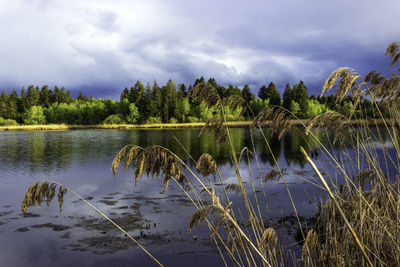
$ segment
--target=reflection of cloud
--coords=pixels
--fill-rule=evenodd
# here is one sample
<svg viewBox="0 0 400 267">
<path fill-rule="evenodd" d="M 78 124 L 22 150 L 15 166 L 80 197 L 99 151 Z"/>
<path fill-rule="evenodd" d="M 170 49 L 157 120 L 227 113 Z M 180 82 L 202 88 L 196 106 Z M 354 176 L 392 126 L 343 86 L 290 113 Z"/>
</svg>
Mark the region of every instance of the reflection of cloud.
<svg viewBox="0 0 400 267">
<path fill-rule="evenodd" d="M 351 66 L 363 73 L 375 68 L 386 70 L 386 59 L 382 56 L 387 44 L 398 37 L 399 27 L 396 23 L 400 1 L 388 0 L 386 4 L 378 5 L 371 1 L 339 1 L 331 2 L 311 0 L 305 2 L 267 1 L 254 1 L 250 3 L 241 1 L 203 1 L 199 2 L 175 0 L 166 2 L 157 0 L 147 1 L 76 1 L 20 0 L 0 2 L 0 26 L 2 47 L 0 54 L 3 63 L 0 67 L 0 81 L 3 86 L 19 86 L 31 84 L 63 85 L 76 90 L 87 90 L 88 95 L 117 97 L 124 86 L 128 86 L 138 79 L 144 82 L 153 82 L 156 78 L 161 85 L 171 78 L 177 83 L 192 83 L 198 76 L 213 77 L 224 85 L 231 83 L 239 85 L 250 84 L 255 93 L 262 84 L 275 81 L 281 90 L 287 82 L 294 83 L 301 79 L 313 90 L 318 90 L 324 80 L 334 68 L 341 66 Z M 100 87 L 101 92 L 93 92 Z"/>
<path fill-rule="evenodd" d="M 79 194 L 84 195 L 82 196 L 89 195 L 89 196 L 93 193 L 98 191 L 99 187 L 98 185 L 92 184 L 84 184 L 79 186 Z"/>
</svg>

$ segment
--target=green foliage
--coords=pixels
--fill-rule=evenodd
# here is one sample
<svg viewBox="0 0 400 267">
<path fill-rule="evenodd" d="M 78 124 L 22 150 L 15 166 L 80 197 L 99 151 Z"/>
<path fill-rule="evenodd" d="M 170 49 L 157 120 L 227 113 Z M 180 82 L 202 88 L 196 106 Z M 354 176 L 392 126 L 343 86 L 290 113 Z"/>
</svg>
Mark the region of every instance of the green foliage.
<svg viewBox="0 0 400 267">
<path fill-rule="evenodd" d="M 290 110 L 292 99 L 293 101 L 293 94 L 292 89 L 290 85 L 291 84 L 287 84 L 284 92 L 282 97 L 283 101 L 282 105 L 285 109 Z"/>
<path fill-rule="evenodd" d="M 316 99 L 310 99 L 310 100 L 308 103 L 309 106 L 307 114 L 308 117 L 313 117 L 322 113 L 329 111 L 329 108 L 326 107 L 326 105 L 322 104 Z"/>
<path fill-rule="evenodd" d="M 199 121 L 205 122 L 209 120 L 214 116 L 212 115 L 216 112 L 215 108 L 211 108 L 207 107 L 207 106 L 204 101 L 201 101 L 201 102 L 197 109 L 197 113 L 198 115 Z"/>
<path fill-rule="evenodd" d="M 47 85 L 46 85 L 44 86 L 43 86 L 39 94 L 39 103 L 41 106 L 46 108 L 49 107 L 50 103 L 49 94 L 49 89 Z"/>
<path fill-rule="evenodd" d="M 44 112 L 46 119 L 49 123 L 81 124 L 87 125 L 88 124 L 100 124 L 109 116 L 106 104 L 107 100 L 98 99 L 98 100 L 93 99 L 92 101 L 84 102 L 77 100 L 69 104 L 65 103 L 54 103 L 48 108 L 44 110 Z"/>
<path fill-rule="evenodd" d="M 349 101 L 345 101 L 343 105 L 343 114 L 348 117 L 348 115 L 349 117 L 353 109 L 353 103 Z"/>
<path fill-rule="evenodd" d="M 162 123 L 162 121 L 160 117 L 150 117 L 146 120 L 146 124 L 158 124 Z"/>
<path fill-rule="evenodd" d="M 268 90 L 266 86 L 264 85 L 259 89 L 258 96 L 259 98 L 265 100 L 268 98 L 267 91 Z"/>
<path fill-rule="evenodd" d="M 277 88 L 273 82 L 272 82 L 268 85 L 267 92 L 267 98 L 271 99 L 270 100 L 269 105 L 275 105 L 280 106 L 281 102 L 279 90 L 278 92 Z"/>
<path fill-rule="evenodd" d="M 291 103 L 290 109 L 295 115 L 299 117 L 302 111 L 301 110 L 299 103 L 295 102 L 297 101 L 292 100 Z"/>
<path fill-rule="evenodd" d="M 238 95 L 241 96 L 242 94 L 240 89 L 236 86 L 234 86 L 230 84 L 228 87 L 227 91 L 226 95 L 227 94 L 226 96 Z"/>
<path fill-rule="evenodd" d="M 137 122 L 137 120 L 139 117 L 140 116 L 139 111 L 135 104 L 133 103 L 132 102 L 129 106 L 129 114 L 126 115 L 126 121 L 129 123 L 133 124 Z"/>
<path fill-rule="evenodd" d="M 181 91 L 178 95 L 176 111 L 176 116 L 179 122 L 185 122 L 186 120 L 186 118 L 190 111 L 190 108 L 189 99 L 184 96 L 184 92 Z"/>
<path fill-rule="evenodd" d="M 86 97 L 88 96 L 83 95 L 81 91 L 80 91 L 78 96 L 77 99 L 77 100 L 84 101 L 88 101 L 90 100 Z"/>
<path fill-rule="evenodd" d="M 39 90 L 37 86 L 36 88 L 32 85 L 28 87 L 26 99 L 26 108 L 28 109 L 33 106 L 35 106 L 39 104 Z"/>
<path fill-rule="evenodd" d="M 241 116 L 241 114 L 242 108 L 238 107 L 237 109 L 233 110 L 228 106 L 225 106 L 224 109 L 224 113 L 227 121 L 239 121 L 244 120 L 243 116 Z"/>
<path fill-rule="evenodd" d="M 28 111 L 24 113 L 22 117 L 23 119 L 24 124 L 34 125 L 41 124 L 45 124 L 46 122 L 45 116 L 44 116 L 43 112 L 43 108 L 40 106 L 31 106 Z"/>
<path fill-rule="evenodd" d="M 249 105 L 254 114 L 254 116 L 257 116 L 260 111 L 269 105 L 269 99 L 264 100 L 259 98 L 255 98 L 249 102 Z"/>
<path fill-rule="evenodd" d="M 0 121 L 0 126 L 15 126 L 20 125 L 17 122 L 17 121 L 10 119 L 5 119 L 1 118 Z"/>
<path fill-rule="evenodd" d="M 304 84 L 303 81 L 301 81 L 297 84 L 293 86 L 292 95 L 292 101 L 293 101 L 297 102 L 300 108 L 296 115 L 300 118 L 305 118 L 307 117 L 308 107 L 309 96 L 308 95 L 307 88 Z M 294 112 L 293 108 L 291 111 Z"/>
<path fill-rule="evenodd" d="M 252 99 L 252 94 L 249 86 L 246 84 L 243 89 L 242 91 L 242 95 L 243 99 L 247 102 L 245 103 L 249 103 Z"/>
<path fill-rule="evenodd" d="M 165 86 L 160 87 L 155 80 L 153 87 L 149 83 L 145 86 L 138 80 L 131 89 L 125 88 L 121 93 L 120 101 L 105 99 L 96 99 L 92 96 L 90 100 L 80 92 L 76 100 L 70 96 L 70 92 L 63 87 L 59 89 L 56 85 L 53 91 L 46 85 L 41 88 L 31 85 L 26 91 L 23 87 L 19 97 L 15 89 L 8 95 L 3 91 L 0 96 L 0 116 L 5 119 L 11 119 L 21 123 L 40 123 L 36 120 L 28 118 L 29 111 L 32 106 L 41 106 L 47 123 L 84 124 L 98 124 L 118 121 L 118 117 L 130 123 L 146 123 L 154 118 L 161 118 L 161 122 L 166 123 L 176 120 L 176 122 L 195 122 L 200 121 L 204 122 L 215 116 L 221 116 L 219 108 L 209 108 L 198 98 L 188 98 L 188 92 L 193 86 L 189 85 L 187 89 L 183 83 L 176 86 L 170 79 Z M 237 95 L 243 98 L 250 108 L 244 113 L 247 118 L 252 118 L 251 108 L 255 116 L 264 108 L 269 105 L 281 105 L 285 108 L 292 111 L 300 118 L 308 118 L 329 110 L 334 110 L 346 115 L 350 115 L 354 101 L 351 97 L 346 97 L 339 103 L 334 95 L 320 97 L 308 96 L 307 88 L 302 81 L 292 87 L 287 84 L 281 100 L 279 92 L 273 82 L 266 86 L 261 87 L 259 93 L 260 98 L 256 98 L 251 92 L 249 86 L 245 85 L 242 90 L 230 84 L 227 88 L 218 84 L 215 79 L 210 78 L 207 83 L 215 88 L 222 99 L 232 95 Z M 354 111 L 355 117 L 374 117 L 378 114 L 369 100 L 363 99 L 359 108 Z M 239 120 L 244 119 L 236 111 L 226 110 L 227 120 Z M 386 116 L 390 116 L 389 112 L 382 105 L 381 112 Z M 199 78 L 194 83 L 205 82 L 204 78 Z"/>
<path fill-rule="evenodd" d="M 124 118 L 123 120 L 123 115 L 121 114 L 114 114 L 109 116 L 102 122 L 105 124 L 124 124 L 125 122 Z"/>
<path fill-rule="evenodd" d="M 190 116 L 187 118 L 188 122 L 193 123 L 199 122 L 199 119 L 198 118 L 193 116 Z"/>
<path fill-rule="evenodd" d="M 177 123 L 177 119 L 175 117 L 171 117 L 169 120 L 169 124 L 170 123 L 174 124 Z"/>
<path fill-rule="evenodd" d="M 269 82 L 271 83 L 267 86 L 269 87 L 262 86 L 259 90 L 258 96 L 263 100 L 270 99 L 270 105 L 280 105 L 281 103 L 280 98 L 280 94 L 277 88 L 273 82 Z"/>
</svg>

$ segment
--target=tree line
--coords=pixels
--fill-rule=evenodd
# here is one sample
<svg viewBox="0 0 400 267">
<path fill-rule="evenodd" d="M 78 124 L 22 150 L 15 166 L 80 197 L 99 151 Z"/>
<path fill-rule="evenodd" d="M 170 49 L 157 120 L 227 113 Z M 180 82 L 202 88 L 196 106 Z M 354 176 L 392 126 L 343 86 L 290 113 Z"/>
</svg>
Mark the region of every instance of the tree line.
<svg viewBox="0 0 400 267">
<path fill-rule="evenodd" d="M 227 105 L 224 109 L 224 114 L 228 120 L 233 121 L 250 119 L 255 116 L 265 107 L 271 105 L 282 106 L 302 119 L 311 117 L 330 110 L 335 110 L 346 115 L 352 111 L 354 103 L 351 97 L 347 97 L 344 101 L 337 103 L 335 96 L 309 96 L 308 89 L 303 81 L 293 85 L 287 84 L 283 92 L 282 96 L 273 82 L 260 88 L 257 96 L 251 93 L 250 87 L 246 85 L 241 89 L 237 86 L 230 85 L 226 87 L 219 84 L 211 77 L 207 82 L 201 76 L 193 85 L 177 84 L 170 80 L 164 86 L 159 86 L 157 82 L 144 84 L 138 80 L 131 88 L 125 88 L 121 93 L 119 100 L 104 99 L 84 96 L 81 91 L 77 97 L 73 99 L 69 90 L 55 86 L 52 90 L 46 85 L 41 88 L 32 85 L 27 88 L 22 88 L 19 95 L 14 88 L 8 95 L 3 90 L 0 96 L 0 125 L 35 124 L 78 124 L 87 125 L 91 124 L 154 123 L 204 122 L 221 113 L 217 108 L 208 108 L 200 99 L 192 99 L 188 97 L 188 92 L 199 83 L 203 83 L 213 86 L 222 98 L 237 95 L 244 99 L 248 108 L 246 112 L 242 114 L 242 108 L 232 109 Z M 365 98 L 362 104 L 369 109 L 369 115 L 373 116 L 372 104 Z"/>
</svg>

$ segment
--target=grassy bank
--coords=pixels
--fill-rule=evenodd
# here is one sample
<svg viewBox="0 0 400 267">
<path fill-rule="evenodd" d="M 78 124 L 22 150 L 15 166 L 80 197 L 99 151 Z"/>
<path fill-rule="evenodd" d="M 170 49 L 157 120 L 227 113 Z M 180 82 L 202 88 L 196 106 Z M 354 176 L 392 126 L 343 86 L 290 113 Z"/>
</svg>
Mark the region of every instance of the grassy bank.
<svg viewBox="0 0 400 267">
<path fill-rule="evenodd" d="M 60 124 L 38 125 L 29 125 L 7 126 L 0 126 L 0 131 L 48 131 L 57 130 L 61 131 L 70 130 L 101 129 L 119 129 L 123 130 L 138 129 L 151 129 L 174 128 L 199 128 L 204 126 L 203 122 L 198 123 L 179 123 L 141 124 L 109 124 L 87 125 L 72 125 Z M 241 127 L 250 125 L 251 122 L 245 121 L 239 122 L 228 122 L 228 125 L 232 127 Z"/>
<path fill-rule="evenodd" d="M 121 130 L 142 129 L 152 129 L 175 128 L 200 128 L 204 126 L 205 122 L 200 122 L 196 123 L 171 123 L 149 124 L 109 124 L 87 125 L 73 125 L 59 124 L 37 125 L 28 125 L 6 126 L 0 126 L 0 132 L 3 131 L 59 131 L 74 130 L 97 129 L 117 129 Z M 242 127 L 249 126 L 253 121 L 237 121 L 235 122 L 227 122 L 228 127 Z M 310 120 L 305 120 L 301 121 L 297 120 L 294 120 L 290 123 L 293 125 L 308 125 Z M 382 119 L 375 119 L 374 121 L 370 121 L 370 125 L 383 125 L 384 123 Z M 352 120 L 348 122 L 352 125 L 359 125 L 362 120 Z M 270 124 L 268 121 L 266 125 Z"/>
</svg>

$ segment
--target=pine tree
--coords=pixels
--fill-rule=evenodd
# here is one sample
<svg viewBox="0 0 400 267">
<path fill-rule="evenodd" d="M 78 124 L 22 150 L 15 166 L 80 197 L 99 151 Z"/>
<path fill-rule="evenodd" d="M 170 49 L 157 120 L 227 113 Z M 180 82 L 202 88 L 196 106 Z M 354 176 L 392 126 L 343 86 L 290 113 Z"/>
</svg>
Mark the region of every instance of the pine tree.
<svg viewBox="0 0 400 267">
<path fill-rule="evenodd" d="M 78 96 L 77 99 L 78 100 L 85 102 L 89 101 L 88 100 L 87 96 L 83 95 L 81 91 L 80 91 Z"/>
<path fill-rule="evenodd" d="M 161 89 L 158 85 L 156 81 L 154 81 L 153 88 L 152 87 L 153 100 L 155 104 L 155 109 L 156 107 L 154 114 L 155 117 L 160 117 L 161 119 L 162 113 L 163 103 L 163 99 Z"/>
<path fill-rule="evenodd" d="M 184 84 L 180 84 L 178 87 L 177 100 L 176 114 L 176 118 L 179 122 L 183 122 L 186 120 L 186 116 L 189 111 L 190 108 L 189 103 L 187 97 L 186 87 Z"/>
<path fill-rule="evenodd" d="M 129 94 L 128 99 L 130 103 L 135 103 L 135 102 L 137 95 L 134 87 L 132 86 L 129 91 Z"/>
<path fill-rule="evenodd" d="M 36 88 L 32 85 L 30 85 L 27 90 L 26 99 L 26 109 L 28 109 L 33 106 L 37 106 L 39 103 L 39 88 L 36 87 Z"/>
<path fill-rule="evenodd" d="M 59 95 L 59 99 L 58 102 L 61 103 L 68 103 L 68 99 L 66 91 L 64 87 L 62 87 Z"/>
<path fill-rule="evenodd" d="M 18 116 L 18 97 L 17 93 L 15 89 L 13 89 L 11 94 L 9 95 L 8 100 L 8 108 L 9 118 L 15 120 L 17 120 Z"/>
<path fill-rule="evenodd" d="M 242 90 L 242 96 L 244 100 L 245 100 L 247 104 L 248 103 L 252 100 L 252 94 L 249 86 L 246 84 Z"/>
<path fill-rule="evenodd" d="M 54 91 L 51 101 L 53 103 L 60 103 L 60 91 L 58 87 L 56 86 L 54 87 Z"/>
<path fill-rule="evenodd" d="M 307 87 L 305 86 L 303 81 L 300 81 L 299 84 L 294 85 L 293 88 L 293 100 L 299 104 L 299 108 L 300 108 L 299 114 L 300 118 L 305 118 L 307 117 L 308 107 L 309 95 L 308 97 Z"/>
<path fill-rule="evenodd" d="M 229 84 L 227 91 L 227 96 L 237 95 L 241 96 L 241 90 L 236 86 L 234 87 L 233 85 Z"/>
<path fill-rule="evenodd" d="M 134 102 L 139 111 L 140 117 L 138 118 L 138 122 L 141 123 L 143 123 L 146 117 L 146 109 L 147 109 L 146 105 L 145 92 L 145 88 L 143 84 L 139 81 L 138 80 L 134 86 L 133 93 L 133 94 L 135 97 Z"/>
<path fill-rule="evenodd" d="M 72 103 L 73 102 L 73 98 L 71 97 L 70 92 L 69 90 L 66 90 L 66 103 Z"/>
<path fill-rule="evenodd" d="M 290 110 L 291 104 L 291 102 L 293 98 L 292 94 L 292 90 L 290 85 L 289 82 L 286 86 L 285 90 L 282 97 L 283 101 L 283 103 L 282 105 L 285 109 Z"/>
<path fill-rule="evenodd" d="M 199 77 L 201 78 L 196 79 L 194 84 L 193 86 L 194 88 L 197 84 L 201 83 L 199 84 L 204 83 L 205 83 L 205 81 L 204 77 Z"/>
<path fill-rule="evenodd" d="M 122 100 L 127 99 L 129 98 L 129 91 L 127 87 L 124 87 L 126 88 L 122 91 L 124 92 L 121 92 L 120 101 L 124 101 Z"/>
<path fill-rule="evenodd" d="M 268 91 L 266 86 L 264 85 L 259 89 L 258 96 L 258 97 L 264 100 L 266 100 L 268 97 L 267 91 L 268 93 Z"/>
<path fill-rule="evenodd" d="M 270 98 L 269 105 L 275 105 L 280 106 L 281 104 L 280 94 L 278 90 L 277 89 L 276 85 L 272 82 L 271 81 L 267 88 L 267 98 Z"/>
<path fill-rule="evenodd" d="M 8 118 L 7 109 L 7 97 L 4 90 L 3 90 L 0 96 L 0 117 L 3 118 Z"/>
<path fill-rule="evenodd" d="M 149 83 L 147 83 L 145 92 L 144 101 L 144 108 L 141 115 L 143 118 L 143 122 L 145 122 L 151 115 L 152 117 L 152 110 L 154 105 L 153 102 L 151 86 Z"/>
<path fill-rule="evenodd" d="M 169 122 L 169 120 L 173 117 L 177 116 L 176 112 L 177 100 L 176 87 L 172 80 L 169 80 L 167 84 L 161 88 L 162 95 L 163 101 L 162 116 L 163 122 Z"/>
<path fill-rule="evenodd" d="M 186 89 L 186 88 L 185 84 L 180 84 L 178 87 L 178 95 L 180 95 L 182 97 L 186 97 L 188 93 Z"/>
<path fill-rule="evenodd" d="M 50 104 L 49 95 L 49 90 L 47 85 L 43 86 L 39 94 L 39 104 L 44 107 L 48 108 Z"/>
</svg>

